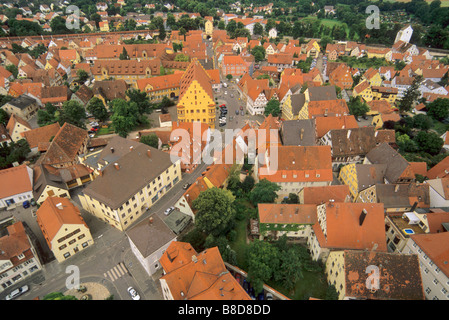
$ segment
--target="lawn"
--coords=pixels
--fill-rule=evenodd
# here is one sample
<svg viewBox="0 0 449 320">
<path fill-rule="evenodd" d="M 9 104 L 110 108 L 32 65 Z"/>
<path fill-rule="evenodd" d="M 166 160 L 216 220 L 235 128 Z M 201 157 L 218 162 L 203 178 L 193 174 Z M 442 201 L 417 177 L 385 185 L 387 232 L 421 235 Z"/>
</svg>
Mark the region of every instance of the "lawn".
<svg viewBox="0 0 449 320">
<path fill-rule="evenodd" d="M 106 128 L 101 128 L 97 131 L 96 135 L 98 136 L 103 135 L 111 134 L 115 132 L 113 128 L 111 127 L 113 126 L 110 126 Z"/>
</svg>

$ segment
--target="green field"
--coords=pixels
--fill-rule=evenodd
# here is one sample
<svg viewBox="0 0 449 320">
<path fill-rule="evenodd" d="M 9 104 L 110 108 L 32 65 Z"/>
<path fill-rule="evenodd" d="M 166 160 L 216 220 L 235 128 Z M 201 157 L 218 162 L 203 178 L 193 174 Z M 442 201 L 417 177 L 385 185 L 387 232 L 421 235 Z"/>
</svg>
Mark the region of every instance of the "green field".
<svg viewBox="0 0 449 320">
<path fill-rule="evenodd" d="M 449 7 L 449 0 L 440 0 L 441 2 L 441 7 Z M 412 0 L 386 0 L 388 1 L 395 2 L 393 1 L 402 2 L 409 2 Z M 431 0 L 427 0 L 425 1 L 429 3 L 429 4 L 433 1 Z"/>
</svg>

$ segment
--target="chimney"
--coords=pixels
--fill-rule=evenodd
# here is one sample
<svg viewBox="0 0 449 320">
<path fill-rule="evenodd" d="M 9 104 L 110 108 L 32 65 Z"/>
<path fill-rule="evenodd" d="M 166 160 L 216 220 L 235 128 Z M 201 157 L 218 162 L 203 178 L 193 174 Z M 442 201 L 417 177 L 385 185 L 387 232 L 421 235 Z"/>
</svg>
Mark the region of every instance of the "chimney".
<svg viewBox="0 0 449 320">
<path fill-rule="evenodd" d="M 132 151 L 133 151 L 133 146 L 130 146 L 129 150 Z"/>
<path fill-rule="evenodd" d="M 326 107 L 324 115 L 326 118 L 328 115 L 328 110 Z"/>
<path fill-rule="evenodd" d="M 347 139 L 349 139 L 351 134 L 351 130 L 348 130 L 347 135 Z"/>
<path fill-rule="evenodd" d="M 397 192 L 399 188 L 399 184 L 397 184 L 394 189 L 395 194 Z"/>
<path fill-rule="evenodd" d="M 111 153 L 115 153 L 113 152 L 115 151 L 113 147 L 110 148 Z"/>
<path fill-rule="evenodd" d="M 361 227 L 363 223 L 368 212 L 367 213 L 366 209 L 363 209 L 361 214 L 360 215 L 359 220 L 359 224 Z"/>
<path fill-rule="evenodd" d="M 193 255 L 192 257 L 192 261 L 195 263 L 198 261 L 196 255 Z"/>
<path fill-rule="evenodd" d="M 152 225 L 153 223 L 153 217 L 150 217 L 149 220 L 149 224 Z"/>
<path fill-rule="evenodd" d="M 56 206 L 59 210 L 62 210 L 63 208 L 62 203 L 57 203 Z"/>
<path fill-rule="evenodd" d="M 120 169 L 120 167 L 118 163 L 114 163 L 115 168 L 118 170 Z"/>
<path fill-rule="evenodd" d="M 418 202 L 414 202 L 414 203 L 410 211 L 410 212 L 414 212 L 418 204 Z"/>
<path fill-rule="evenodd" d="M 147 151 L 147 155 L 150 159 L 151 157 L 151 151 L 149 148 Z"/>
<path fill-rule="evenodd" d="M 305 128 L 301 128 L 300 139 L 302 140 L 303 139 L 304 129 Z"/>
</svg>

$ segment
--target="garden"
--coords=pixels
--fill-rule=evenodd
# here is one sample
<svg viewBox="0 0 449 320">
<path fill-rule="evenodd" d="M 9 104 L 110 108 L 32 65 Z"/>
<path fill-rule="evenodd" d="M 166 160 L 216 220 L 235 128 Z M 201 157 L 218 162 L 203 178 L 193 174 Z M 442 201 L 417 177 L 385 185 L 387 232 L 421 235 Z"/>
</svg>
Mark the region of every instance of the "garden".
<svg viewBox="0 0 449 320">
<path fill-rule="evenodd" d="M 255 290 L 255 296 L 264 289 L 262 284 L 266 284 L 293 300 L 305 300 L 311 297 L 321 299 L 336 299 L 337 295 L 334 287 L 327 284 L 323 268 L 319 263 L 312 260 L 305 245 L 289 243 L 286 237 L 282 237 L 275 241 L 264 241 L 248 237 L 248 230 L 249 220 L 258 218 L 257 203 L 274 203 L 277 198 L 278 185 L 263 179 L 256 183 L 251 174 L 252 168 L 246 162 L 243 166 L 235 165 L 231 168 L 226 188 L 211 188 L 203 192 L 192 202 L 196 211 L 195 228 L 180 240 L 191 243 L 198 252 L 210 247 L 218 246 L 223 260 L 247 272 L 247 279 Z M 247 173 L 242 180 L 241 173 Z"/>
</svg>

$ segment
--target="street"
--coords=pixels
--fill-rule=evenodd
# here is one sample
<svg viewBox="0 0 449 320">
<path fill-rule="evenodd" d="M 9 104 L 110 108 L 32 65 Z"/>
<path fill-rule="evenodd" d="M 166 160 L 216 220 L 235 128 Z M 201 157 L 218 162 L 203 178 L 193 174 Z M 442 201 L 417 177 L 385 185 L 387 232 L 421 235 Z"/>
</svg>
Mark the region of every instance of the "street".
<svg viewBox="0 0 449 320">
<path fill-rule="evenodd" d="M 89 228 L 94 240 L 94 244 L 60 264 L 53 256 L 32 213 L 31 208 L 25 209 L 21 207 L 8 211 L 2 212 L 1 219 L 12 217 L 17 221 L 24 221 L 44 253 L 43 270 L 11 287 L 0 294 L 0 299 L 4 299 L 7 294 L 17 288 L 26 284 L 31 288 L 16 300 L 30 300 L 37 297 L 41 299 L 46 295 L 53 292 L 63 292 L 67 291 L 66 281 L 71 274 L 65 272 L 68 266 L 75 266 L 79 269 L 80 283 L 93 282 L 106 287 L 116 300 L 130 300 L 131 298 L 127 291 L 128 287 L 132 286 L 136 289 L 143 300 L 163 300 L 158 279 L 161 273 L 156 273 L 152 278 L 148 275 L 132 252 L 128 239 L 125 233 L 114 228 L 81 209 L 77 195 L 83 191 L 82 187 L 72 192 L 72 200 L 81 210 L 81 214 Z M 185 191 L 181 187 L 186 183 L 193 183 L 207 167 L 203 162 L 192 174 L 184 174 L 183 179 L 179 182 L 145 213 L 133 223 L 135 224 L 155 213 L 164 220 L 163 211 L 168 207 L 173 206 Z"/>
</svg>

